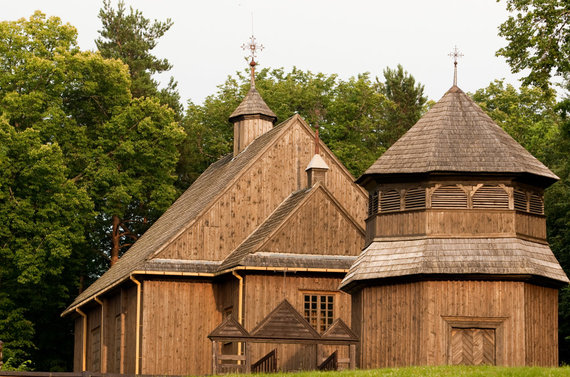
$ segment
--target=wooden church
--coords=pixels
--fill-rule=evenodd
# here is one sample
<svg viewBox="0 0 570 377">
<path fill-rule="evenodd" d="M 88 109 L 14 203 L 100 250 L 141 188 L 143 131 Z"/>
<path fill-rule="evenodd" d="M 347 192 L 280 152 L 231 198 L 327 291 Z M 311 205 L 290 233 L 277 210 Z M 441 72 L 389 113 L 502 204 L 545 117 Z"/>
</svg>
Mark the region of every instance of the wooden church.
<svg viewBox="0 0 570 377">
<path fill-rule="evenodd" d="M 75 299 L 63 314 L 75 319 L 74 371 L 171 375 L 203 375 L 226 370 L 252 370 L 252 364 L 266 370 L 314 369 L 335 354 L 335 361 L 350 364 L 349 357 L 356 338 L 351 331 L 351 297 L 337 288 L 364 246 L 367 193 L 342 164 L 318 138 L 306 122 L 298 114 L 276 126 L 275 116 L 255 88 L 252 63 L 251 87 L 244 100 L 229 118 L 234 126 L 234 152 L 212 164 L 110 269 Z M 279 336 L 284 325 L 289 335 Z"/>
<path fill-rule="evenodd" d="M 529 365 L 558 366 L 558 288 L 570 282 L 547 244 L 543 199 L 544 189 L 559 179 L 490 119 L 467 95 L 454 85 L 413 127 L 378 159 L 357 181 L 368 190 L 370 198 L 366 226 L 366 247 L 342 282 L 342 289 L 352 295 L 352 328 L 361 341 L 357 356 L 360 368 L 370 368 L 418 365 L 465 364 Z"/>
<path fill-rule="evenodd" d="M 201 375 L 237 371 L 261 371 L 454 364 L 557 365 L 557 288 L 570 282 L 547 245 L 543 199 L 544 189 L 559 179 L 500 128 L 455 84 L 442 99 L 356 181 L 298 114 L 280 124 L 255 87 L 253 54 L 251 88 L 229 119 L 234 126 L 234 151 L 211 165 L 149 229 L 114 266 L 76 298 L 63 314 L 75 320 L 74 371 L 160 375 Z"/>
</svg>

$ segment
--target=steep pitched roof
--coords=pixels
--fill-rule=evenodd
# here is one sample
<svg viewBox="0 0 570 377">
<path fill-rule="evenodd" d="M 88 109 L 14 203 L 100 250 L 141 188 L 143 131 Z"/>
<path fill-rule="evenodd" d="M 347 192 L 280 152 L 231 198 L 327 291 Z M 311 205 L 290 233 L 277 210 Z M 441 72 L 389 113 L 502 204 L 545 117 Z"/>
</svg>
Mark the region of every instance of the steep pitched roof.
<svg viewBox="0 0 570 377">
<path fill-rule="evenodd" d="M 167 210 L 111 268 L 77 297 L 74 301 L 63 313 L 64 315 L 102 291 L 118 284 L 129 277 L 133 271 L 149 269 L 146 265 L 147 260 L 181 232 L 186 226 L 211 204 L 213 200 L 243 172 L 258 155 L 276 139 L 287 126 L 300 117 L 295 115 L 259 137 L 238 155 L 233 158 L 231 153 L 211 165 L 200 176 Z"/>
<path fill-rule="evenodd" d="M 527 275 L 543 277 L 564 283 L 569 283 L 568 278 L 558 263 L 548 245 L 541 244 L 516 238 L 456 238 L 436 239 L 428 238 L 414 240 L 373 242 L 363 251 L 341 283 L 341 288 L 350 290 L 350 286 L 355 285 L 358 281 L 416 275 L 442 274 L 509 275 Z"/>
<path fill-rule="evenodd" d="M 253 85 L 252 85 L 244 99 L 236 109 L 229 117 L 230 122 L 233 122 L 234 119 L 240 116 L 247 115 L 256 115 L 258 114 L 267 116 L 273 118 L 273 123 L 277 118 L 275 114 L 267 105 L 259 93 Z"/>
<path fill-rule="evenodd" d="M 312 187 L 294 192 L 247 238 L 223 261 L 218 270 L 222 271 L 239 265 L 262 266 L 270 265 L 272 267 L 280 266 L 293 267 L 348 269 L 356 258 L 353 256 L 331 255 L 271 253 L 263 252 L 263 245 L 271 236 L 275 232 L 287 224 L 287 220 L 314 194 L 320 190 L 324 192 L 327 198 L 337 205 L 338 210 L 343 211 L 325 187 L 319 183 Z M 364 231 L 356 222 L 352 221 L 355 227 L 364 235 Z M 343 215 L 349 217 L 348 213 Z"/>
<path fill-rule="evenodd" d="M 468 96 L 456 86 L 453 86 L 410 130 L 395 143 L 359 178 L 357 182 L 364 182 L 367 176 L 374 175 L 441 172 L 508 173 L 520 174 L 527 173 L 543 177 L 552 182 L 559 178 L 528 152 L 500 127 Z"/>
</svg>

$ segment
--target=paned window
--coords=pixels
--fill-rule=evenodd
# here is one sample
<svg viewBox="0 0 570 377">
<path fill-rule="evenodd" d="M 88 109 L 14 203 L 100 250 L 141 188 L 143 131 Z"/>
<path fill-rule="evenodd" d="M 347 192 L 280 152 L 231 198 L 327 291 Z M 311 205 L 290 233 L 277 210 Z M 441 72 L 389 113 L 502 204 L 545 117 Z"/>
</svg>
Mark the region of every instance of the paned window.
<svg viewBox="0 0 570 377">
<path fill-rule="evenodd" d="M 304 317 L 319 333 L 323 333 L 333 322 L 334 302 L 334 295 L 329 294 L 309 293 L 304 293 Z"/>
</svg>

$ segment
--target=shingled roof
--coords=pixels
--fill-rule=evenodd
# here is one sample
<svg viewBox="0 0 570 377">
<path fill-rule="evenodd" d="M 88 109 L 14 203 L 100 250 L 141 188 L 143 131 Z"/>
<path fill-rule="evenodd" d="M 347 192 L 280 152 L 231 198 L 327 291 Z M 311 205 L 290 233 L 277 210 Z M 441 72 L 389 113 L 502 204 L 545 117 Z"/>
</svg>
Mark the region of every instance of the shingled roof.
<svg viewBox="0 0 570 377">
<path fill-rule="evenodd" d="M 275 114 L 267 105 L 259 93 L 256 89 L 254 85 L 252 85 L 244 99 L 236 109 L 229 117 L 230 122 L 232 122 L 237 118 L 241 116 L 250 115 L 263 115 L 272 118 L 274 123 L 277 119 L 277 117 Z"/>
<path fill-rule="evenodd" d="M 545 178 L 550 184 L 559 178 L 527 151 L 500 127 L 468 96 L 458 86 L 453 86 L 411 129 L 387 150 L 356 182 L 363 183 L 370 175 L 410 174 L 438 172 L 455 173 L 492 173 L 531 174 Z"/>
<path fill-rule="evenodd" d="M 516 238 L 427 238 L 414 240 L 375 242 L 371 243 L 360 255 L 340 285 L 343 290 L 350 290 L 358 281 L 406 276 L 442 274 L 460 275 L 524 275 L 541 277 L 568 284 L 568 278 L 558 263 L 548 245 L 541 244 Z"/>
<path fill-rule="evenodd" d="M 330 195 L 324 186 L 319 183 L 314 186 L 294 192 L 279 205 L 271 215 L 223 261 L 217 271 L 223 271 L 238 266 L 275 267 L 302 268 L 323 268 L 347 270 L 356 259 L 356 256 L 279 253 L 268 252 L 262 248 L 265 242 L 274 233 L 285 225 L 290 216 L 308 200 L 310 195 L 318 190 L 323 190 Z"/>
<path fill-rule="evenodd" d="M 77 297 L 74 301 L 63 313 L 64 316 L 78 306 L 91 299 L 102 291 L 117 285 L 129 277 L 132 272 L 143 270 L 155 270 L 158 262 L 150 263 L 149 259 L 162 247 L 175 237 L 213 201 L 216 197 L 240 175 L 259 153 L 271 144 L 290 123 L 296 120 L 300 116 L 296 115 L 255 139 L 250 145 L 234 158 L 232 154 L 227 155 L 211 165 L 200 176 L 137 241 L 119 260 L 119 261 Z M 186 270 L 195 270 L 201 273 L 214 270 L 216 266 L 206 265 L 198 261 L 182 266 L 176 266 L 175 270 L 181 267 Z M 163 266 L 168 267 L 166 261 Z"/>
</svg>

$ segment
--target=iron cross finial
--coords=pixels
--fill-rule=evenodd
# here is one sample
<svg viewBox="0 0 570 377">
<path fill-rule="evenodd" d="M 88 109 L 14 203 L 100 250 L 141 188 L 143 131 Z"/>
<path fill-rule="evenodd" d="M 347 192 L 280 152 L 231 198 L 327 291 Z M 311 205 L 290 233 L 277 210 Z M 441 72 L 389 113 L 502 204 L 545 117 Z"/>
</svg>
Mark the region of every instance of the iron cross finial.
<svg viewBox="0 0 570 377">
<path fill-rule="evenodd" d="M 454 59 L 454 76 L 453 85 L 456 86 L 457 84 L 457 68 L 458 58 L 460 58 L 464 56 L 458 49 L 457 46 L 455 46 L 453 51 L 447 55 Z"/>
<path fill-rule="evenodd" d="M 243 44 L 242 44 L 241 48 L 245 51 L 249 51 L 249 58 L 251 58 L 250 64 L 251 70 L 251 83 L 253 87 L 255 85 L 254 80 L 254 71 L 257 64 L 255 61 L 257 51 L 261 51 L 265 48 L 262 44 L 258 44 L 253 34 L 252 35 L 249 41 Z"/>
</svg>

